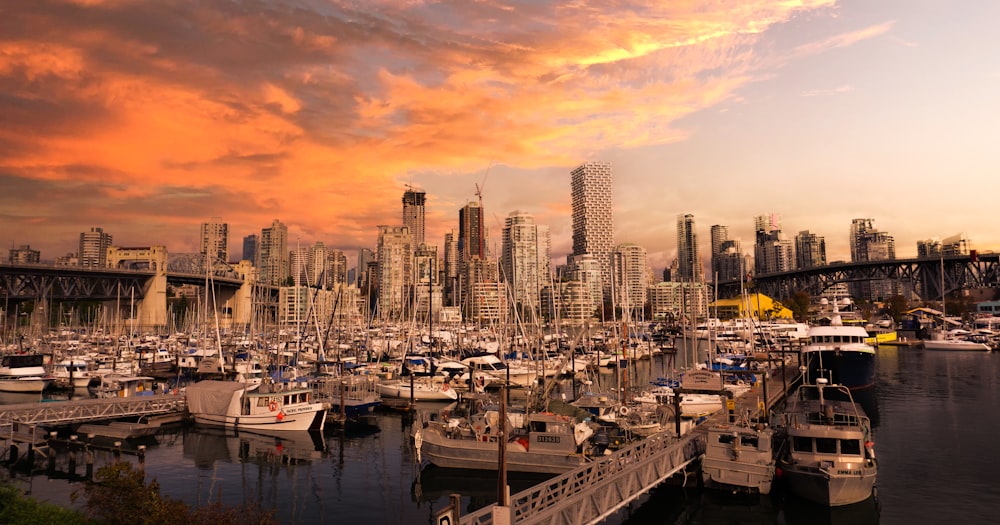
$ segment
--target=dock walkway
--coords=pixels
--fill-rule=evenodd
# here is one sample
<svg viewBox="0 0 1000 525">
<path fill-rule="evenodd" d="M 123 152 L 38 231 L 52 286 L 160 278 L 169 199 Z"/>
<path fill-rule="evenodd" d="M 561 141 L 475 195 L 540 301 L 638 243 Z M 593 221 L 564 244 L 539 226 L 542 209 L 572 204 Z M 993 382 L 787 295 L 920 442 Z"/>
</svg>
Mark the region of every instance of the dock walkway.
<svg viewBox="0 0 1000 525">
<path fill-rule="evenodd" d="M 730 411 L 719 411 L 692 431 L 677 439 L 669 432 L 660 432 L 564 474 L 511 496 L 509 511 L 511 516 L 497 516 L 496 523 L 563 525 L 595 524 L 602 521 L 639 499 L 643 495 L 672 476 L 682 472 L 702 455 L 706 446 L 707 426 L 731 417 Z M 732 413 L 756 412 L 766 393 L 768 409 L 783 398 L 799 376 L 797 367 L 771 369 L 766 385 L 752 389 L 735 400 Z M 490 525 L 494 523 L 495 512 L 507 512 L 499 507 L 489 506 L 472 513 L 460 516 L 458 522 L 464 525 Z"/>
</svg>

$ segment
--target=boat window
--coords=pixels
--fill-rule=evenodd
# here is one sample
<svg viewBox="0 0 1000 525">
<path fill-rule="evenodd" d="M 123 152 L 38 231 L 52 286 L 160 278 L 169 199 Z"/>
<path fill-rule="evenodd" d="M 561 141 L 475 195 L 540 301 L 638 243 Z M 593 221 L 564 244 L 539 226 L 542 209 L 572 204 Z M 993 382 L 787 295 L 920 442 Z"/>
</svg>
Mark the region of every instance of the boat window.
<svg viewBox="0 0 1000 525">
<path fill-rule="evenodd" d="M 734 436 L 731 434 L 720 434 L 718 437 L 718 442 L 721 444 L 731 444 L 734 440 Z"/>
<path fill-rule="evenodd" d="M 757 448 L 758 444 L 758 436 L 742 435 L 741 438 L 741 445 L 746 446 Z"/>
<path fill-rule="evenodd" d="M 833 438 L 816 438 L 816 453 L 837 454 L 837 440 Z"/>
<path fill-rule="evenodd" d="M 267 407 L 269 403 L 268 399 L 265 397 L 258 397 L 257 400 L 257 407 Z"/>
<path fill-rule="evenodd" d="M 861 440 L 840 440 L 840 448 L 841 454 L 848 455 L 861 455 Z"/>
<path fill-rule="evenodd" d="M 812 452 L 813 449 L 812 444 L 812 438 L 796 436 L 793 440 L 793 447 L 794 451 L 803 452 Z"/>
</svg>

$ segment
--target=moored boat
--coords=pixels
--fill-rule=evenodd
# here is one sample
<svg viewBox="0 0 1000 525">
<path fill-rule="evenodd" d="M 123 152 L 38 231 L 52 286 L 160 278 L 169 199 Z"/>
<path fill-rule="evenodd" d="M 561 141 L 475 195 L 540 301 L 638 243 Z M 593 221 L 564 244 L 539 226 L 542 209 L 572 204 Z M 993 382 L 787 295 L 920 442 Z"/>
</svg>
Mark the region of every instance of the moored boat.
<svg viewBox="0 0 1000 525">
<path fill-rule="evenodd" d="M 52 383 L 52 377 L 48 376 L 44 367 L 44 355 L 36 353 L 12 354 L 4 355 L 0 361 L 0 391 L 4 392 L 27 393 L 41 393 Z"/>
<path fill-rule="evenodd" d="M 320 430 L 324 429 L 328 404 L 313 401 L 313 391 L 304 385 L 279 383 L 257 386 L 239 382 L 227 381 L 205 380 L 188 386 L 186 390 L 188 410 L 197 424 L 251 431 L 287 431 Z"/>
<path fill-rule="evenodd" d="M 861 502 L 872 496 L 877 474 L 877 465 L 874 453 L 870 420 L 853 398 L 846 386 L 830 384 L 820 377 L 814 385 L 802 384 L 788 401 L 789 405 L 779 419 L 783 434 L 776 464 L 792 493 L 813 502 L 833 507 Z"/>
<path fill-rule="evenodd" d="M 413 435 L 419 458 L 440 467 L 467 469 L 498 470 L 499 439 L 506 439 L 505 462 L 507 471 L 555 474 L 566 472 L 591 460 L 593 456 L 603 454 L 604 450 L 590 441 L 595 434 L 594 428 L 586 422 L 576 423 L 571 417 L 548 413 L 524 414 L 521 425 L 514 425 L 508 420 L 505 424 L 506 431 L 501 435 L 499 417 L 495 410 L 468 417 L 429 421 L 419 426 Z"/>
<path fill-rule="evenodd" d="M 764 494 L 770 494 L 775 472 L 775 461 L 773 453 L 774 430 L 761 424 L 751 424 L 744 419 L 733 423 L 718 423 L 707 427 L 706 448 L 701 465 L 702 478 L 706 487 L 718 489 Z"/>
<path fill-rule="evenodd" d="M 870 336 L 864 327 L 845 325 L 835 306 L 828 325 L 815 325 L 810 328 L 808 344 L 801 351 L 802 358 L 807 369 L 807 376 L 810 383 L 819 378 L 824 378 L 829 382 L 844 386 L 852 390 L 864 389 L 874 387 L 876 380 L 876 349 L 865 341 Z"/>
</svg>

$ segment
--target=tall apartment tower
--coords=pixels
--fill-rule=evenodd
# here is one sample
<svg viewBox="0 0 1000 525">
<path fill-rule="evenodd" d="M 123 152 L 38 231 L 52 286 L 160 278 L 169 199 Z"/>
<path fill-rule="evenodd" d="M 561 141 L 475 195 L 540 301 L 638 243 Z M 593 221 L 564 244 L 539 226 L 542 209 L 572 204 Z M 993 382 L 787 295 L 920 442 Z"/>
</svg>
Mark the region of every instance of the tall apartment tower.
<svg viewBox="0 0 1000 525">
<path fill-rule="evenodd" d="M 754 254 L 755 258 L 754 267 L 755 273 L 760 274 L 788 271 L 793 270 L 795 264 L 794 245 L 792 240 L 786 238 L 781 230 L 780 217 L 775 214 L 755 216 L 755 241 Z"/>
<path fill-rule="evenodd" d="M 228 263 L 228 224 L 223 222 L 220 217 L 214 217 L 208 222 L 200 224 L 200 246 L 199 253 L 204 264 L 208 267 L 212 267 L 216 266 L 220 263 Z"/>
<path fill-rule="evenodd" d="M 710 232 L 711 249 L 710 256 L 711 281 L 721 280 L 720 271 L 722 248 L 723 244 L 729 240 L 728 235 L 728 226 L 722 225 L 711 225 Z"/>
<path fill-rule="evenodd" d="M 375 261 L 374 253 L 371 249 L 365 248 L 360 248 L 358 252 L 356 269 L 357 279 L 356 284 L 359 289 L 366 289 L 369 283 L 370 276 L 368 272 L 368 265 Z"/>
<path fill-rule="evenodd" d="M 83 232 L 80 234 L 79 247 L 79 266 L 87 268 L 104 268 L 107 264 L 107 250 L 112 244 L 112 235 L 103 231 L 101 227 L 92 227 L 89 232 Z"/>
<path fill-rule="evenodd" d="M 414 251 L 411 234 L 406 226 L 380 226 L 378 228 L 378 244 L 376 255 L 378 266 L 378 306 L 380 318 L 384 320 L 389 319 L 397 320 L 402 318 L 408 301 L 410 289 L 412 284 L 413 262 Z"/>
<path fill-rule="evenodd" d="M 702 267 L 698 250 L 698 245 L 694 217 L 690 214 L 682 214 L 677 216 L 677 232 L 678 266 L 681 282 L 699 283 L 704 282 L 704 271 Z"/>
<path fill-rule="evenodd" d="M 275 218 L 270 227 L 262 229 L 261 236 L 259 257 L 260 265 L 260 278 L 262 283 L 281 286 L 290 274 L 289 267 L 288 234 L 287 226 Z"/>
<path fill-rule="evenodd" d="M 415 248 L 425 242 L 425 203 L 426 199 L 425 192 L 409 187 L 404 193 L 402 199 L 402 224 L 408 228 L 413 238 L 413 245 Z"/>
<path fill-rule="evenodd" d="M 443 271 L 444 277 L 443 285 L 444 289 L 444 302 L 446 306 L 457 306 L 460 304 L 458 298 L 460 267 L 459 251 L 458 248 L 459 234 L 457 230 L 453 229 L 445 234 L 443 252 L 444 267 Z"/>
<path fill-rule="evenodd" d="M 887 233 L 878 231 L 875 227 L 873 218 L 859 218 L 852 220 L 850 236 L 850 242 L 852 262 L 862 262 L 886 260 L 895 260 L 894 238 Z M 896 282 L 891 280 L 874 280 L 857 283 L 850 291 L 856 298 L 874 301 L 887 299 L 898 292 L 899 288 Z"/>
<path fill-rule="evenodd" d="M 243 237 L 242 254 L 242 260 L 250 261 L 253 266 L 259 266 L 258 258 L 260 238 L 258 234 L 251 234 Z"/>
<path fill-rule="evenodd" d="M 571 171 L 572 223 L 572 233 L 573 255 L 578 256 L 585 254 L 591 254 L 600 267 L 601 287 L 605 300 L 611 297 L 611 255 L 613 248 L 613 214 L 612 171 L 611 164 L 607 162 L 586 162 Z"/>
<path fill-rule="evenodd" d="M 490 265 L 486 263 L 488 254 L 487 235 L 485 228 L 483 210 L 477 202 L 470 202 L 459 211 L 459 236 L 458 240 L 459 276 L 459 283 L 456 299 L 458 305 L 463 307 L 467 313 L 472 311 L 474 306 L 468 303 L 473 299 L 472 290 L 479 281 L 486 280 Z"/>
<path fill-rule="evenodd" d="M 795 238 L 796 269 L 807 269 L 827 265 L 825 239 L 825 237 L 816 235 L 806 230 L 798 233 Z"/>
<path fill-rule="evenodd" d="M 508 285 L 510 294 L 513 300 L 512 305 L 524 314 L 527 319 L 534 319 L 534 314 L 539 310 L 539 291 L 542 285 L 539 263 L 541 259 L 539 252 L 540 248 L 538 230 L 532 215 L 519 211 L 513 211 L 505 220 L 503 232 L 501 262 L 502 278 Z"/>
<path fill-rule="evenodd" d="M 335 289 L 337 285 L 347 285 L 348 279 L 347 258 L 342 250 L 335 249 L 333 250 L 328 250 L 326 264 L 326 274 L 324 280 L 327 288 L 331 289 Z"/>
<path fill-rule="evenodd" d="M 633 243 L 625 243 L 617 246 L 612 255 L 615 295 L 618 306 L 630 312 L 642 311 L 647 301 L 651 272 L 645 248 Z"/>
</svg>

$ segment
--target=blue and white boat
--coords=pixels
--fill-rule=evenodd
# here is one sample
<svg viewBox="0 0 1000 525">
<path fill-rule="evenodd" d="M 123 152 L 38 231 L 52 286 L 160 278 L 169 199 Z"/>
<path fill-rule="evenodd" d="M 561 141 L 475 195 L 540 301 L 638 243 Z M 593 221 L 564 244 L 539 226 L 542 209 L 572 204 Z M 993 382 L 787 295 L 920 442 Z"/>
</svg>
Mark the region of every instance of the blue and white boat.
<svg viewBox="0 0 1000 525">
<path fill-rule="evenodd" d="M 807 383 L 811 384 L 821 377 L 833 384 L 843 385 L 852 390 L 858 390 L 874 387 L 876 380 L 876 349 L 865 340 L 870 336 L 863 326 L 844 325 L 841 317 L 835 305 L 828 325 L 815 325 L 810 328 L 808 344 L 802 349 L 802 358 L 807 370 Z"/>
</svg>

